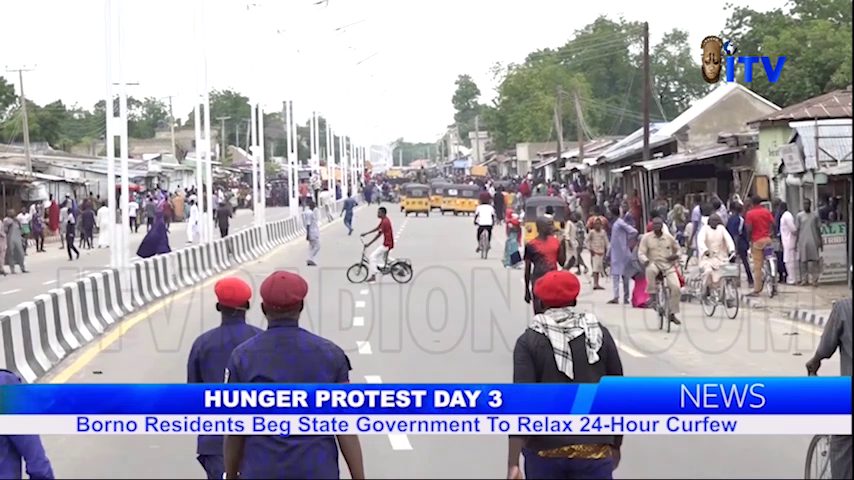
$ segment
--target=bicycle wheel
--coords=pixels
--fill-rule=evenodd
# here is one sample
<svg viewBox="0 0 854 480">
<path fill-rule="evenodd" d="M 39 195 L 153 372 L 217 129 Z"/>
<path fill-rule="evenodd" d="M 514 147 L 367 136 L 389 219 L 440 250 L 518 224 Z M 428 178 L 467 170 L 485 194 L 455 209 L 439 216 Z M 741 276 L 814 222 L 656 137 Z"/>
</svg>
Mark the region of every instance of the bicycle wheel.
<svg viewBox="0 0 854 480">
<path fill-rule="evenodd" d="M 368 266 L 363 263 L 357 263 L 348 268 L 346 275 L 348 280 L 352 283 L 362 283 L 367 280 L 369 273 Z"/>
<path fill-rule="evenodd" d="M 657 291 L 657 302 L 656 311 L 658 315 L 659 321 L 659 329 L 663 331 L 665 320 L 665 295 L 663 283 L 659 281 Z"/>
<path fill-rule="evenodd" d="M 488 251 L 488 242 L 487 233 L 484 231 L 482 231 L 479 240 L 479 248 L 481 256 L 481 259 L 486 259 Z"/>
<path fill-rule="evenodd" d="M 665 281 L 662 281 L 661 286 L 663 296 L 662 298 L 663 300 L 662 315 L 664 323 L 666 323 L 666 331 L 670 334 L 671 328 L 670 313 L 669 302 L 670 292 L 668 287 Z"/>
<path fill-rule="evenodd" d="M 831 478 L 830 465 L 830 437 L 826 435 L 817 435 L 812 438 L 807 451 L 804 474 L 804 479 L 827 479 Z"/>
<path fill-rule="evenodd" d="M 405 263 L 401 262 L 396 262 L 389 267 L 390 273 L 395 281 L 402 284 L 408 282 L 412 279 L 413 273 L 411 266 Z"/>
<path fill-rule="evenodd" d="M 740 304 L 740 297 L 735 280 L 731 278 L 726 278 L 725 281 L 723 291 L 723 301 L 726 314 L 729 319 L 735 319 L 738 315 Z"/>
<path fill-rule="evenodd" d="M 701 283 L 700 290 L 700 302 L 703 310 L 706 316 L 710 317 L 714 315 L 716 309 L 717 303 L 717 299 L 713 296 L 711 291 L 708 292 L 704 291 L 705 287 Z"/>
</svg>

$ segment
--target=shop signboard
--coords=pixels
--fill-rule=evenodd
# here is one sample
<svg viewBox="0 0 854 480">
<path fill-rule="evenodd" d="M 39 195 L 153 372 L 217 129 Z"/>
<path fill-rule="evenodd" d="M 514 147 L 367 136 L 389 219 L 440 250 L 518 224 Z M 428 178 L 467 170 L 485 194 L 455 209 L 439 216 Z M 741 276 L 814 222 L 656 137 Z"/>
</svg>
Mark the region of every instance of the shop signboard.
<svg viewBox="0 0 854 480">
<path fill-rule="evenodd" d="M 847 246 L 848 236 L 848 227 L 846 223 L 840 222 L 824 223 L 821 227 L 821 233 L 823 244 L 823 250 L 821 254 L 822 264 L 822 271 L 819 280 L 820 283 L 843 283 L 847 281 L 848 268 L 848 250 Z"/>
</svg>

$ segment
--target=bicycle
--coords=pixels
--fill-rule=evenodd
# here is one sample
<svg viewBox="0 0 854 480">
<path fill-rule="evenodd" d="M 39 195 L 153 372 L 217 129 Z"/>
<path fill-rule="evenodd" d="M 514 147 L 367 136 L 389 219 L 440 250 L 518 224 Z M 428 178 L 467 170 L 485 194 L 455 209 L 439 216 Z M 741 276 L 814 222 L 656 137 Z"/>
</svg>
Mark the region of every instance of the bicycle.
<svg viewBox="0 0 854 480">
<path fill-rule="evenodd" d="M 404 284 L 409 282 L 413 276 L 413 271 L 410 260 L 406 259 L 388 259 L 388 252 L 386 252 L 383 266 L 379 267 L 378 271 L 380 275 L 386 275 L 390 274 L 397 283 Z M 349 267 L 346 273 L 347 279 L 352 283 L 364 283 L 369 278 L 370 270 L 370 263 L 367 256 L 366 251 L 369 245 L 362 241 L 363 247 L 360 261 Z"/>
<path fill-rule="evenodd" d="M 487 230 L 482 230 L 479 236 L 479 251 L 482 259 L 486 259 L 488 255 L 488 252 L 490 248 L 490 244 Z"/>
<path fill-rule="evenodd" d="M 657 302 L 656 309 L 659 319 L 659 330 L 664 329 L 665 322 L 667 325 L 666 331 L 669 333 L 671 330 L 671 323 L 670 319 L 671 315 L 669 303 L 670 297 L 670 290 L 665 280 L 665 277 L 663 273 L 659 273 L 656 278 L 656 292 Z"/>
<path fill-rule="evenodd" d="M 808 480 L 817 479 L 828 479 L 832 478 L 830 464 L 830 435 L 815 435 L 808 446 L 804 470 L 804 478 Z M 810 374 L 810 376 L 815 376 L 815 374 Z"/>
<path fill-rule="evenodd" d="M 740 303 L 740 296 L 738 290 L 737 283 L 740 277 L 740 271 L 737 264 L 731 263 L 735 255 L 730 255 L 729 259 L 730 263 L 726 263 L 720 267 L 721 271 L 721 277 L 719 286 L 707 292 L 705 291 L 701 292 L 700 300 L 704 313 L 709 317 L 714 315 L 717 305 L 722 304 L 729 319 L 735 319 L 738 314 Z"/>
<path fill-rule="evenodd" d="M 773 298 L 778 293 L 777 286 L 778 273 L 777 272 L 777 258 L 772 245 L 769 245 L 763 248 L 763 254 L 764 258 L 762 272 L 763 288 L 768 290 L 769 298 Z"/>
</svg>

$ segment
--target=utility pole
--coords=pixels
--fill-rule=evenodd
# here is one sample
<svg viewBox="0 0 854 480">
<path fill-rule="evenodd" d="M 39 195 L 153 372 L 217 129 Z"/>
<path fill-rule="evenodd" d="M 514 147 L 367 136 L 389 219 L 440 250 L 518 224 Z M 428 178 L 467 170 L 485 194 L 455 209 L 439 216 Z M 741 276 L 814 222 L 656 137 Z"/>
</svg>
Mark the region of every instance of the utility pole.
<svg viewBox="0 0 854 480">
<path fill-rule="evenodd" d="M 18 68 L 7 68 L 6 71 L 10 73 L 17 72 L 19 77 L 20 101 L 22 107 L 23 123 L 23 135 L 25 150 L 25 157 L 28 172 L 32 172 L 32 163 L 30 153 L 29 124 L 28 126 L 28 114 L 26 98 L 24 90 L 23 76 L 23 72 L 28 72 L 34 69 L 22 66 Z"/>
<path fill-rule="evenodd" d="M 649 45 L 649 34 L 648 23 L 645 22 L 643 28 L 643 74 L 644 78 L 643 87 L 644 88 L 643 95 L 643 161 L 650 160 L 650 148 L 649 144 L 650 130 L 649 120 L 650 110 L 650 94 L 651 90 L 650 85 Z"/>
<path fill-rule="evenodd" d="M 170 127 L 171 139 L 171 144 L 172 154 L 177 162 L 177 155 L 175 135 L 175 121 L 173 112 L 172 95 L 168 96 L 169 102 Z"/>
<path fill-rule="evenodd" d="M 561 103 L 563 92 L 560 87 L 557 87 L 556 94 L 556 100 L 554 110 L 555 131 L 557 135 L 557 150 L 556 155 L 559 161 L 562 154 L 563 145 L 562 114 L 562 105 Z M 546 178 L 546 180 L 551 180 L 550 178 Z"/>
<path fill-rule="evenodd" d="M 235 122 L 235 146 L 239 148 L 240 147 L 239 138 L 239 122 Z"/>
<path fill-rule="evenodd" d="M 580 100 L 577 91 L 576 91 L 574 95 L 576 114 L 576 124 L 578 148 L 578 161 L 583 164 L 584 158 L 584 131 L 582 127 L 583 123 L 583 117 Z"/>
<path fill-rule="evenodd" d="M 477 163 L 480 164 L 481 162 L 480 151 L 479 120 L 479 115 L 476 115 L 475 118 L 475 158 Z"/>
<path fill-rule="evenodd" d="M 221 154 L 220 152 L 221 157 L 219 159 L 222 163 L 226 157 L 226 140 L 225 125 L 225 121 L 232 118 L 229 116 L 221 116 L 216 118 L 217 121 L 218 119 L 221 123 L 220 138 L 221 136 Z"/>
</svg>

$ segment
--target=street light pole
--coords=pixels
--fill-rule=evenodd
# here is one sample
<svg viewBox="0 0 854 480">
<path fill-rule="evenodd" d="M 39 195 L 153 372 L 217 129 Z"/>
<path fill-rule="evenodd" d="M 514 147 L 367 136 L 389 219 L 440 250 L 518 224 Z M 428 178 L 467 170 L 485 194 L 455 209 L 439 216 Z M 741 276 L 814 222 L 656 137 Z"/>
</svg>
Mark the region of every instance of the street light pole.
<svg viewBox="0 0 854 480">
<path fill-rule="evenodd" d="M 23 72 L 28 72 L 33 70 L 32 68 L 22 67 L 13 69 L 9 68 L 5 69 L 8 73 L 17 72 L 19 77 L 20 101 L 22 108 L 23 132 L 23 137 L 25 149 L 25 157 L 28 172 L 32 172 L 32 164 L 30 150 L 29 128 L 27 103 L 24 89 Z"/>
<path fill-rule="evenodd" d="M 221 127 L 220 131 L 221 143 L 220 162 L 223 162 L 226 156 L 226 140 L 225 125 L 225 121 L 232 118 L 229 116 L 220 116 L 215 119 L 221 122 Z"/>
</svg>

